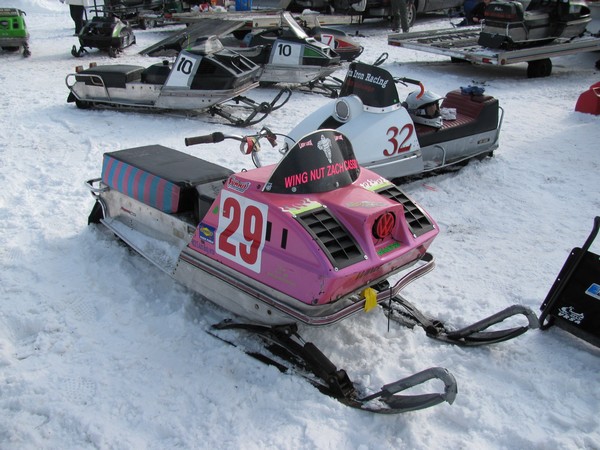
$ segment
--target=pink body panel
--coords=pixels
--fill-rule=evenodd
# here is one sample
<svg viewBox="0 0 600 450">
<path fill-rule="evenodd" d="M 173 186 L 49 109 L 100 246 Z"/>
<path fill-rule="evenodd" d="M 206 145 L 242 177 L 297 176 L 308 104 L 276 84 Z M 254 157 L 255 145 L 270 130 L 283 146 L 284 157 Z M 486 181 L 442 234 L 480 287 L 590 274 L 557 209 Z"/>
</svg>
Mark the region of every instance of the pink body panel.
<svg viewBox="0 0 600 450">
<path fill-rule="evenodd" d="M 270 193 L 262 190 L 274 169 L 270 166 L 232 175 L 198 227 L 189 247 L 194 250 L 307 304 L 326 304 L 363 287 L 368 283 L 384 278 L 392 272 L 415 261 L 425 253 L 438 231 L 432 219 L 426 216 L 434 227 L 417 237 L 413 235 L 405 219 L 403 205 L 376 193 L 373 188 L 391 184 L 373 172 L 362 168 L 359 178 L 352 185 L 327 192 L 296 195 Z M 356 242 L 363 255 L 348 265 L 337 269 L 315 239 L 294 216 L 302 216 L 303 212 L 322 209 L 322 206 L 343 225 Z M 383 239 L 373 238 L 373 227 L 376 219 L 389 211 L 395 216 L 395 225 L 391 233 Z"/>
</svg>

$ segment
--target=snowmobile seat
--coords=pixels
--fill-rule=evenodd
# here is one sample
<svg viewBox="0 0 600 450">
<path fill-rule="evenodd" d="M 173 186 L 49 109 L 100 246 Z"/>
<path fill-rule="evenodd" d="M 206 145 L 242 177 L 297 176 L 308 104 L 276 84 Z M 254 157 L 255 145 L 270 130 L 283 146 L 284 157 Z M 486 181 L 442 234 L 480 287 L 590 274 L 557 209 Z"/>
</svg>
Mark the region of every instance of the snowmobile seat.
<svg viewBox="0 0 600 450">
<path fill-rule="evenodd" d="M 226 168 L 179 151 L 159 145 L 151 145 L 121 150 L 104 154 L 102 173 L 102 180 L 104 184 L 137 200 L 165 212 L 174 214 L 198 211 L 198 196 L 205 195 L 208 202 L 210 196 L 210 191 L 199 193 L 195 188 L 204 184 L 218 182 L 222 185 L 224 180 L 228 178 L 233 172 Z"/>
<path fill-rule="evenodd" d="M 488 4 L 485 10 L 485 17 L 486 21 L 495 20 L 502 22 L 510 22 L 512 23 L 524 21 L 524 9 L 523 4 L 518 1 L 502 2 L 496 1 Z"/>
<path fill-rule="evenodd" d="M 461 93 L 460 89 L 448 92 L 442 104 L 442 107 L 456 109 L 456 120 L 444 120 L 442 127 L 438 129 L 433 127 L 421 124 L 415 124 L 415 127 L 420 145 L 424 147 L 488 131 L 494 130 L 498 127 L 499 111 L 499 107 L 498 100 L 491 96 L 487 95 L 466 95 Z"/>
<path fill-rule="evenodd" d="M 166 60 L 161 63 L 157 63 L 150 66 L 143 70 L 141 76 L 141 80 L 143 83 L 164 85 L 171 71 L 171 68 L 168 61 Z"/>
<path fill-rule="evenodd" d="M 114 65 L 98 66 L 84 70 L 78 73 L 78 75 L 95 75 L 101 78 L 104 84 L 107 88 L 125 88 L 127 83 L 132 82 L 140 81 L 144 70 L 143 66 L 128 65 L 120 64 L 118 65 Z M 86 85 L 99 85 L 95 77 L 85 76 L 76 76 L 76 80 L 79 81 L 85 82 Z"/>
</svg>

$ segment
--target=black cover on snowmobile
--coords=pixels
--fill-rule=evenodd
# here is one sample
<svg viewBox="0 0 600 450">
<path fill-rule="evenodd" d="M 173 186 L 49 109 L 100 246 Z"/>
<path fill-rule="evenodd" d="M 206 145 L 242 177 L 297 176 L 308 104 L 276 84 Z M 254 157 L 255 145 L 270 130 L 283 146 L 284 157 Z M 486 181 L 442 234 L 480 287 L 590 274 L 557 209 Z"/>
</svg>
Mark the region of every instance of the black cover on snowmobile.
<svg viewBox="0 0 600 450">
<path fill-rule="evenodd" d="M 394 79 L 387 70 L 371 65 L 363 63 L 355 62 L 350 64 L 348 71 L 340 92 L 339 97 L 349 96 L 353 94 L 358 96 L 366 107 L 381 108 L 396 105 L 400 103 Z"/>
<path fill-rule="evenodd" d="M 85 82 L 86 85 L 97 85 L 99 82 L 99 77 L 107 88 L 125 88 L 127 83 L 131 82 L 140 81 L 144 68 L 144 67 L 132 65 L 118 64 L 120 65 L 100 66 L 92 67 L 79 72 L 82 75 L 96 75 L 98 78 L 88 76 L 76 76 L 76 80 L 79 81 Z"/>
<path fill-rule="evenodd" d="M 589 251 L 591 245 L 597 234 L 600 227 L 600 216 L 595 218 L 593 230 L 582 248 L 574 248 L 571 252 L 541 307 L 542 313 L 539 319 L 543 330 L 554 324 L 600 348 L 600 256 Z M 548 316 L 548 321 L 544 325 L 544 319 Z"/>
</svg>

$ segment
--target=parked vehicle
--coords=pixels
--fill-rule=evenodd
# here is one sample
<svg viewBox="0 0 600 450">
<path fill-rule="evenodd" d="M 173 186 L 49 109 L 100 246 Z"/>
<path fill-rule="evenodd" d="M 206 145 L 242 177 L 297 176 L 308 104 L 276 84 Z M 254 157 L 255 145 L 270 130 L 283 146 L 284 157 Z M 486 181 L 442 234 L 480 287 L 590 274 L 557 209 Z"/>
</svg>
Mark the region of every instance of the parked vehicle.
<svg viewBox="0 0 600 450">
<path fill-rule="evenodd" d="M 336 13 L 356 14 L 365 18 L 378 17 L 390 17 L 391 0 L 293 0 L 287 9 L 296 10 L 302 10 L 306 8 L 323 11 L 331 11 L 332 8 Z M 416 20 L 417 14 L 448 10 L 461 10 L 465 0 L 406 0 L 407 4 L 407 20 L 409 27 L 413 26 Z"/>
<path fill-rule="evenodd" d="M 477 43 L 485 47 L 511 50 L 548 44 L 558 39 L 569 39 L 581 36 L 591 20 L 590 10 L 585 2 L 580 0 L 513 0 L 509 1 L 493 1 L 486 6 L 484 24 Z"/>
<path fill-rule="evenodd" d="M 232 51 L 225 48 L 215 36 L 198 40 L 195 45 L 179 53 L 174 63 L 165 60 L 147 67 L 119 64 L 94 66 L 67 75 L 65 82 L 70 91 L 67 101 L 73 102 L 81 109 L 105 107 L 120 109 L 148 110 L 158 112 L 174 111 L 188 113 L 206 112 L 223 117 L 235 125 L 246 126 L 258 122 L 275 109 L 283 106 L 291 94 L 289 90 L 282 90 L 272 103 L 258 103 L 242 95 L 251 89 L 257 87 L 262 67 Z M 250 109 L 250 114 L 243 118 L 226 111 L 223 107 L 228 100 L 233 100 L 231 108 L 239 109 Z"/>
<path fill-rule="evenodd" d="M 404 286 L 433 269 L 433 256 L 426 251 L 440 230 L 430 215 L 390 181 L 358 165 L 351 142 L 336 130 L 318 130 L 298 140 L 278 164 L 238 172 L 161 145 L 149 145 L 104 153 L 100 177 L 86 181 L 95 201 L 87 223 L 103 225 L 141 255 L 176 280 L 220 307 L 225 319 L 206 331 L 240 347 L 261 361 L 303 376 L 326 394 L 351 407 L 376 413 L 391 414 L 426 408 L 444 402 L 452 403 L 457 393 L 456 379 L 444 368 L 434 366 L 374 391 L 352 381 L 345 370 L 339 368 L 313 343 L 302 340 L 297 326 L 324 327 L 325 333 L 335 333 L 335 327 L 325 327 L 367 311 L 387 313 L 392 320 L 424 327 L 428 335 L 445 342 L 468 346 L 490 344 L 513 338 L 538 325 L 537 316 L 530 310 L 517 304 L 461 330 L 448 330 L 441 321 L 428 318 L 398 293 Z M 241 136 L 216 133 L 186 139 L 186 145 L 209 144 L 229 139 L 237 141 L 243 154 L 255 156 L 263 137 L 275 146 L 276 135 L 264 128 L 257 134 Z M 484 330 L 518 314 L 527 317 L 527 324 L 506 329 Z M 248 338 L 231 341 L 222 334 L 252 333 L 267 343 L 254 342 L 251 350 L 244 346 Z M 443 391 L 427 393 L 433 380 L 443 383 Z M 403 275 L 393 281 L 387 278 L 394 274 Z M 418 387 L 417 393 L 409 393 L 411 387 Z"/>
<path fill-rule="evenodd" d="M 0 48 L 5 51 L 12 52 L 17 52 L 22 47 L 23 56 L 27 58 L 31 54 L 28 43 L 29 35 L 24 18 L 25 12 L 16 8 L 0 8 Z"/>
<path fill-rule="evenodd" d="M 80 44 L 79 48 L 74 44 L 70 53 L 76 57 L 80 57 L 87 53 L 86 48 L 95 48 L 106 52 L 112 57 L 116 57 L 123 49 L 135 44 L 136 40 L 135 36 L 131 27 L 128 23 L 123 21 L 116 15 L 108 10 L 100 8 L 91 11 L 96 15 L 86 22 L 78 35 L 78 39 Z"/>
<path fill-rule="evenodd" d="M 373 65 L 357 62 L 351 62 L 338 98 L 312 112 L 287 133 L 286 144 L 288 148 L 303 135 L 320 128 L 332 128 L 344 133 L 355 145 L 356 157 L 361 165 L 391 180 L 395 180 L 464 164 L 470 159 L 491 156 L 498 145 L 503 112 L 496 98 L 483 93 L 483 89 L 474 87 L 457 89 L 440 96 L 426 90 L 421 82 L 406 78 L 395 78 L 386 70 L 378 65 L 384 61 L 385 54 Z M 396 83 L 416 85 L 413 91 L 400 96 Z M 443 119 L 442 112 L 446 110 L 453 110 L 453 120 Z"/>
</svg>

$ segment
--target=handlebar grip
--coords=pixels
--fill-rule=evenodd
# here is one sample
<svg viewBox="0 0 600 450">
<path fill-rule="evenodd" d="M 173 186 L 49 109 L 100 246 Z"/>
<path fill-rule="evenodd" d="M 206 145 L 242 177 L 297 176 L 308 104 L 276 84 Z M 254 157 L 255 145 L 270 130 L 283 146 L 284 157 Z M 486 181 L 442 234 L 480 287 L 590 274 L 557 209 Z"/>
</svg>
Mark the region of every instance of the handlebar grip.
<svg viewBox="0 0 600 450">
<path fill-rule="evenodd" d="M 224 134 L 220 132 L 213 132 L 212 134 L 185 138 L 185 145 L 188 146 L 199 144 L 204 144 L 217 143 L 223 141 L 225 138 Z"/>
<path fill-rule="evenodd" d="M 400 78 L 400 80 L 407 83 L 416 85 L 420 85 L 422 83 L 418 80 L 407 78 Z"/>
</svg>

